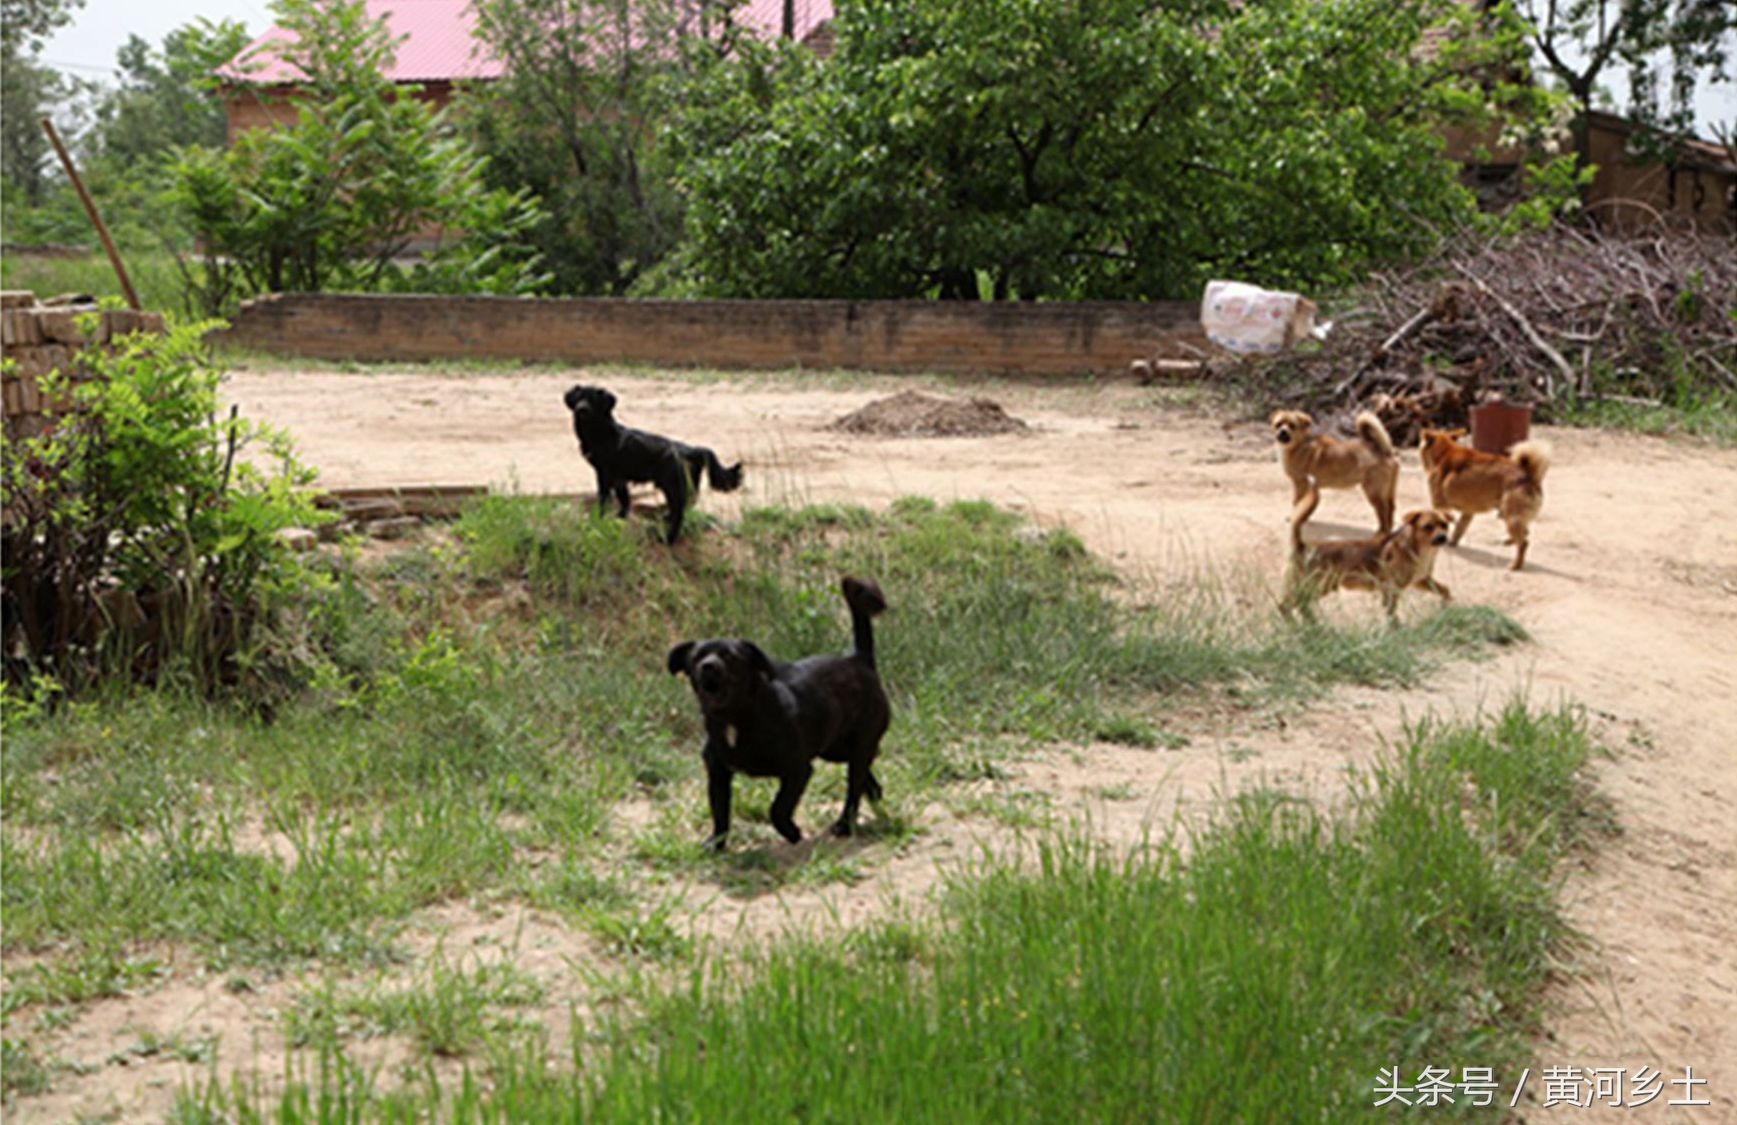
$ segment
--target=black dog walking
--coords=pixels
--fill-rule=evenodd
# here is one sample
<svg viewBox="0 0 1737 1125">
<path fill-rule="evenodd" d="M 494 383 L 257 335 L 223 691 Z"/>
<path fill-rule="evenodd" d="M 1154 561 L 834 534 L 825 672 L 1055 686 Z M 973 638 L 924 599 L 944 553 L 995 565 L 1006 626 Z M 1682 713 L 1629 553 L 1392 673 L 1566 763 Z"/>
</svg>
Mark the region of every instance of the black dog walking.
<svg viewBox="0 0 1737 1125">
<path fill-rule="evenodd" d="M 704 751 L 713 834 L 707 843 L 721 851 L 730 827 L 733 775 L 738 772 L 782 779 L 769 813 L 772 826 L 792 844 L 802 839 L 792 815 L 812 775 L 814 758 L 847 764 L 847 794 L 842 814 L 830 829 L 835 836 L 852 835 L 862 797 L 878 802 L 882 789 L 871 768 L 890 720 L 890 708 L 876 669 L 872 621 L 887 605 L 875 582 L 847 577 L 841 585 L 853 619 L 853 650 L 846 655 L 809 657 L 792 663 L 775 663 L 754 643 L 739 639 L 683 642 L 671 649 L 666 663 L 671 674 L 686 673 L 703 714 L 707 733 Z"/>
<path fill-rule="evenodd" d="M 716 490 L 728 492 L 741 487 L 742 463 L 726 468 L 712 450 L 621 425 L 613 416 L 617 398 L 604 388 L 576 385 L 565 392 L 564 401 L 570 411 L 583 456 L 592 465 L 597 477 L 599 513 L 606 512 L 608 497 L 615 496 L 621 517 L 629 515 L 629 483 L 652 483 L 662 494 L 668 506 L 666 542 L 673 544 L 679 535 L 690 495 L 697 490 L 702 471 Z"/>
</svg>

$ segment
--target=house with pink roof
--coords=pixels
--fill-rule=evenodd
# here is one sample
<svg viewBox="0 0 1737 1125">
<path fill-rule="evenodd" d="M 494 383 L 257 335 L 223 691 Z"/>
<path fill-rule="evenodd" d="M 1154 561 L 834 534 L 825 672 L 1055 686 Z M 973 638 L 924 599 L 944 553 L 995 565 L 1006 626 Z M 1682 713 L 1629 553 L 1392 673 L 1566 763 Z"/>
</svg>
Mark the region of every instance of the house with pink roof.
<svg viewBox="0 0 1737 1125">
<path fill-rule="evenodd" d="M 502 75 L 504 67 L 474 36 L 476 19 L 471 0 L 365 0 L 367 15 L 384 21 L 392 37 L 398 41 L 396 58 L 385 77 L 438 107 L 448 104 L 458 82 L 494 80 Z M 215 72 L 224 80 L 229 140 L 247 130 L 294 120 L 287 98 L 304 77 L 273 49 L 289 40 L 289 33 L 275 26 L 252 41 L 236 58 Z M 751 0 L 733 14 L 735 22 L 767 38 L 789 37 L 823 54 L 831 53 L 833 0 Z"/>
<path fill-rule="evenodd" d="M 1592 115 L 1594 157 L 1600 168 L 1588 199 L 1618 222 L 1660 215 L 1716 230 L 1737 231 L 1737 153 L 1703 141 L 1686 141 L 1673 160 L 1637 159 L 1627 151 L 1632 125 L 1611 114 Z M 439 107 L 451 100 L 457 82 L 495 80 L 504 68 L 473 36 L 476 19 L 469 0 L 365 0 L 368 14 L 384 20 L 393 38 L 402 38 L 388 78 Z M 287 98 L 301 76 L 270 49 L 288 35 L 274 26 L 217 73 L 225 78 L 230 140 L 240 132 L 291 119 Z M 751 0 L 733 13 L 733 20 L 767 39 L 788 38 L 807 45 L 821 55 L 832 53 L 834 0 Z M 1474 159 L 1480 141 L 1489 146 L 1495 134 L 1473 135 L 1451 129 L 1447 137 L 1449 154 L 1468 165 L 1468 179 L 1502 181 L 1514 177 L 1517 156 L 1498 153 L 1492 162 Z M 691 0 L 693 18 L 697 20 L 705 0 Z M 1424 50 L 1435 49 L 1431 38 Z"/>
</svg>

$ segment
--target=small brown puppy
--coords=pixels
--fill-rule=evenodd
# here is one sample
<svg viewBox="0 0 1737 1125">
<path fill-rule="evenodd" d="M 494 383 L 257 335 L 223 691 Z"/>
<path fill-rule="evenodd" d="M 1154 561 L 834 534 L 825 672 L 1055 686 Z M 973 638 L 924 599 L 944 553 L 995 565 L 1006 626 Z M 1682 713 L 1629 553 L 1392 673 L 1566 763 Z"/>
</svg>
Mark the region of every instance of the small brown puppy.
<svg viewBox="0 0 1737 1125">
<path fill-rule="evenodd" d="M 1452 599 L 1449 589 L 1433 578 L 1433 566 L 1438 548 L 1446 543 L 1450 518 L 1445 512 L 1417 509 L 1406 514 L 1397 529 L 1365 539 L 1305 542 L 1301 531 L 1319 503 L 1319 489 L 1306 480 L 1304 498 L 1295 507 L 1291 524 L 1292 559 L 1281 609 L 1286 615 L 1299 606 L 1311 617 L 1314 599 L 1340 588 L 1379 590 L 1389 617 L 1394 617 L 1400 592 L 1410 586 L 1434 592 L 1445 601 Z"/>
<path fill-rule="evenodd" d="M 1293 503 L 1301 503 L 1313 479 L 1319 487 L 1347 489 L 1360 486 L 1377 514 L 1380 532 L 1388 532 L 1393 528 L 1399 461 L 1387 431 L 1374 412 L 1362 411 L 1354 419 L 1359 439 L 1349 440 L 1311 433 L 1313 421 L 1309 413 L 1298 411 L 1278 411 L 1269 421 L 1279 448 L 1282 466 L 1294 485 Z"/>
<path fill-rule="evenodd" d="M 1434 508 L 1459 511 L 1460 515 L 1449 542 L 1457 546 L 1475 514 L 1496 510 L 1508 529 L 1508 543 L 1518 545 L 1511 570 L 1522 570 L 1529 542 L 1529 525 L 1537 518 L 1543 503 L 1542 482 L 1550 464 L 1547 446 L 1533 440 L 1515 445 L 1507 456 L 1483 452 L 1458 444 L 1466 430 L 1423 430 L 1421 437 L 1420 454 Z"/>
</svg>

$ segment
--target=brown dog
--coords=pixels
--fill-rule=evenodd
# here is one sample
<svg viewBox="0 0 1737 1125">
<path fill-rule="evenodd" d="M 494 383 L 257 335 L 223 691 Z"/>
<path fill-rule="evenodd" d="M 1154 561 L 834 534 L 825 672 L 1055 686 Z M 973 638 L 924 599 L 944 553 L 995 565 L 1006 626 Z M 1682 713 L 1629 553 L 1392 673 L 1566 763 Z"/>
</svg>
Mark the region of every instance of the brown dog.
<svg viewBox="0 0 1737 1125">
<path fill-rule="evenodd" d="M 1450 516 L 1437 510 L 1408 511 L 1395 530 L 1363 539 L 1304 542 L 1302 529 L 1319 504 L 1319 491 L 1312 481 L 1305 481 L 1305 497 L 1295 506 L 1291 524 L 1292 560 L 1280 609 L 1287 614 L 1299 606 L 1311 616 L 1314 599 L 1340 588 L 1378 590 L 1390 619 L 1395 616 L 1399 593 L 1410 586 L 1431 591 L 1446 601 L 1452 598 L 1447 587 L 1434 579 L 1432 571 L 1438 548 L 1446 543 Z"/>
<path fill-rule="evenodd" d="M 1360 486 L 1377 514 L 1379 530 L 1385 533 L 1393 528 L 1399 462 L 1388 433 L 1374 412 L 1362 411 L 1354 419 L 1359 439 L 1349 440 L 1311 433 L 1313 421 L 1309 414 L 1299 411 L 1278 411 L 1269 420 L 1280 451 L 1282 464 L 1294 487 L 1293 503 L 1301 503 L 1312 480 L 1320 487 L 1347 489 Z"/>
<path fill-rule="evenodd" d="M 1507 456 L 1482 452 L 1462 445 L 1457 440 L 1466 430 L 1423 430 L 1421 437 L 1420 454 L 1434 507 L 1461 513 L 1449 542 L 1457 546 L 1475 514 L 1495 510 L 1508 529 L 1508 543 L 1518 545 L 1510 570 L 1522 569 L 1529 544 L 1529 525 L 1537 518 L 1543 503 L 1542 481 L 1549 466 L 1548 448 L 1534 440 L 1515 445 Z"/>
</svg>

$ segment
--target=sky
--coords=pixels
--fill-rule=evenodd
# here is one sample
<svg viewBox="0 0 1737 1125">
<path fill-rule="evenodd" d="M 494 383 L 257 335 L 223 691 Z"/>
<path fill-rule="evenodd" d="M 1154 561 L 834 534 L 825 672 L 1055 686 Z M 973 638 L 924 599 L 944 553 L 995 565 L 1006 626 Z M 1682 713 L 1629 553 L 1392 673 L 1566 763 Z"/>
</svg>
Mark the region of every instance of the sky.
<svg viewBox="0 0 1737 1125">
<path fill-rule="evenodd" d="M 84 6 L 76 11 L 72 22 L 49 41 L 41 55 L 48 64 L 86 78 L 100 78 L 113 71 L 116 52 L 132 33 L 158 46 L 167 33 L 202 16 L 214 21 L 226 18 L 245 23 L 251 35 L 258 35 L 273 24 L 267 0 L 87 0 Z M 1737 82 L 1713 86 L 1702 84 L 1695 103 L 1700 134 L 1710 138 L 1715 124 L 1730 128 L 1737 123 Z M 1607 83 L 1620 102 L 1627 85 L 1625 76 L 1613 76 Z"/>
<path fill-rule="evenodd" d="M 40 57 L 44 63 L 86 79 L 100 79 L 114 71 L 117 51 L 133 33 L 158 47 L 168 33 L 201 17 L 216 22 L 224 18 L 243 23 L 254 37 L 273 24 L 267 0 L 86 0 L 83 6 L 75 10 L 72 20 L 45 44 Z"/>
</svg>

